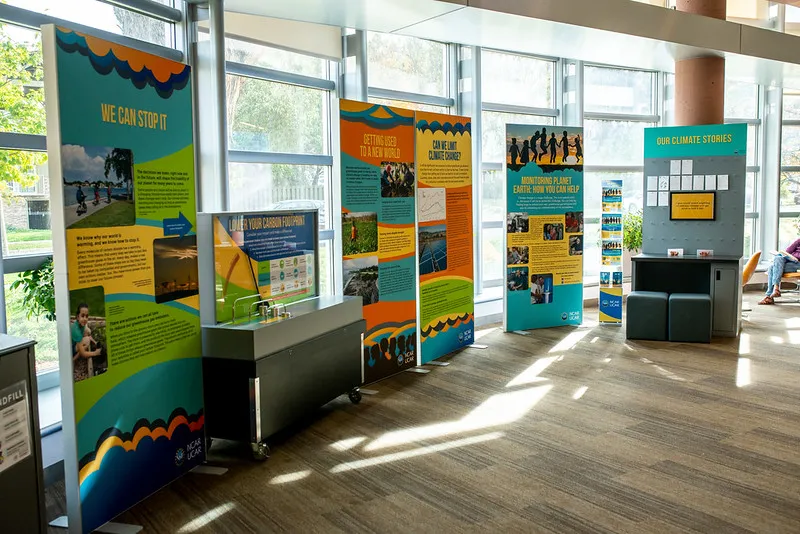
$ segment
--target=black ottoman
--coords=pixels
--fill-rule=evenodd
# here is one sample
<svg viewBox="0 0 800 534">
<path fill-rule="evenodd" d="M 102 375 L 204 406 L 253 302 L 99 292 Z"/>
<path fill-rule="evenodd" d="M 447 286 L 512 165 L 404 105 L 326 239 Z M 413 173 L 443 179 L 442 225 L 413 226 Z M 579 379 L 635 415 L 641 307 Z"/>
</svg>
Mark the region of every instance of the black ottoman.
<svg viewBox="0 0 800 534">
<path fill-rule="evenodd" d="M 712 328 L 712 305 L 711 296 L 707 294 L 681 293 L 670 294 L 669 303 L 669 340 L 680 342 L 695 342 L 710 343 Z"/>
<path fill-rule="evenodd" d="M 630 339 L 665 341 L 667 337 L 668 294 L 662 292 L 640 291 L 634 291 L 627 296 L 626 337 Z"/>
</svg>

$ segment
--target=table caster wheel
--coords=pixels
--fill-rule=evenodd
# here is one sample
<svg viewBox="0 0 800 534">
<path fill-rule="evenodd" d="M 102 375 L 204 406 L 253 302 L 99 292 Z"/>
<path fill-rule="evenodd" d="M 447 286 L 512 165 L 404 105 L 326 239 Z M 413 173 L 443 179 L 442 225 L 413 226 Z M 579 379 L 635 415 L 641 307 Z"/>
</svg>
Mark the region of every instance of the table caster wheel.
<svg viewBox="0 0 800 534">
<path fill-rule="evenodd" d="M 362 395 L 359 389 L 360 388 L 355 388 L 349 392 L 348 396 L 350 400 L 353 404 L 358 404 L 360 403 L 362 399 Z"/>
<path fill-rule="evenodd" d="M 269 458 L 270 452 L 270 447 L 265 443 L 254 443 L 250 445 L 252 450 L 253 459 L 257 461 L 265 461 Z"/>
</svg>

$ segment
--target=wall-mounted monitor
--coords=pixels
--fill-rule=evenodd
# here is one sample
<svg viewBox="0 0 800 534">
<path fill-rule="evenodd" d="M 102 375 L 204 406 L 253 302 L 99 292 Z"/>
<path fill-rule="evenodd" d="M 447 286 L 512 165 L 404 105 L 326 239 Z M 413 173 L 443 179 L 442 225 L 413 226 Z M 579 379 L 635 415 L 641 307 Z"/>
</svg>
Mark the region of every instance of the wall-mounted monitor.
<svg viewBox="0 0 800 534">
<path fill-rule="evenodd" d="M 713 221 L 716 217 L 716 192 L 713 191 L 709 192 L 672 192 L 670 195 L 670 220 L 677 221 Z"/>
</svg>

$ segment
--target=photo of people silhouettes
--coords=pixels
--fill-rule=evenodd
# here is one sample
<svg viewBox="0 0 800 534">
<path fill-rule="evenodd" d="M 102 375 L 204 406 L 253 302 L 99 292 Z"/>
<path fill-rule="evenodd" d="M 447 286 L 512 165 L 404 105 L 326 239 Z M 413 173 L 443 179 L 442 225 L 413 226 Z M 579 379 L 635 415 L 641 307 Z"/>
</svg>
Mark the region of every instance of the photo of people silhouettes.
<svg viewBox="0 0 800 534">
<path fill-rule="evenodd" d="M 548 304 L 553 302 L 553 274 L 535 274 L 531 276 L 530 291 L 532 305 L 539 304 Z"/>
<path fill-rule="evenodd" d="M 520 247 L 511 247 L 507 249 L 507 264 L 512 265 L 529 264 L 529 247 L 525 246 Z"/>
<path fill-rule="evenodd" d="M 385 198 L 414 197 L 415 185 L 415 170 L 413 162 L 382 162 L 380 175 L 381 189 L 381 197 Z"/>
<path fill-rule="evenodd" d="M 583 251 L 583 240 L 582 236 L 579 235 L 575 236 L 569 236 L 569 255 L 574 256 L 578 255 L 582 255 Z"/>
<path fill-rule="evenodd" d="M 416 332 L 412 334 L 396 336 L 381 339 L 379 343 L 373 343 L 369 346 L 363 346 L 364 361 L 365 365 L 372 367 L 376 365 L 378 361 L 383 360 L 394 362 L 399 366 L 411 363 L 416 361 Z"/>
<path fill-rule="evenodd" d="M 507 286 L 509 291 L 520 291 L 527 290 L 529 286 L 528 281 L 528 274 L 529 272 L 527 267 L 516 267 L 507 269 Z"/>
<path fill-rule="evenodd" d="M 584 225 L 583 212 L 565 212 L 565 227 L 567 233 L 582 233 Z"/>
<path fill-rule="evenodd" d="M 550 223 L 544 225 L 543 232 L 543 239 L 546 241 L 556 241 L 564 239 L 564 223 Z"/>
<path fill-rule="evenodd" d="M 507 233 L 527 233 L 529 230 L 529 217 L 528 213 L 516 213 L 512 212 L 507 214 Z"/>
<path fill-rule="evenodd" d="M 90 287 L 70 291 L 70 309 L 73 314 L 70 320 L 70 328 L 74 383 L 97 376 L 106 372 L 108 368 L 104 290 L 102 286 Z"/>
<path fill-rule="evenodd" d="M 569 128 L 556 131 L 548 131 L 547 127 L 541 127 L 521 125 L 509 125 L 506 129 L 506 153 L 507 165 L 516 172 L 530 163 L 534 163 L 543 168 L 555 166 L 580 169 L 583 165 L 583 141 L 580 133 Z"/>
</svg>

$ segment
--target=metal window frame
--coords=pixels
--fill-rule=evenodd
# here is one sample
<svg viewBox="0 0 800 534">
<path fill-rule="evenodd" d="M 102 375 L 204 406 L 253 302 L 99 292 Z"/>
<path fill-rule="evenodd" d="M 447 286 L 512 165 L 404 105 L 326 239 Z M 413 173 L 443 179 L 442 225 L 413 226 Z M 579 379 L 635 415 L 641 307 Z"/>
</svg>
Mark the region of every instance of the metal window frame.
<svg viewBox="0 0 800 534">
<path fill-rule="evenodd" d="M 652 123 L 659 124 L 661 120 L 660 115 L 650 115 L 632 114 L 597 112 L 592 112 L 584 111 L 584 122 L 587 120 L 609 121 L 620 122 L 631 122 Z"/>
<path fill-rule="evenodd" d="M 169 23 L 180 23 L 183 19 L 183 14 L 181 10 L 173 7 L 156 2 L 152 0 L 98 0 L 104 3 L 117 7 L 121 7 L 130 11 Z"/>
<path fill-rule="evenodd" d="M 333 156 L 329 155 L 297 154 L 291 153 L 228 150 L 228 163 L 261 164 L 275 164 L 296 165 L 319 166 L 333 166 Z"/>
<path fill-rule="evenodd" d="M 0 150 L 11 150 L 37 152 L 46 152 L 47 148 L 46 143 L 46 135 L 27 134 L 10 132 L 0 132 Z"/>
<path fill-rule="evenodd" d="M 490 102 L 483 102 L 481 110 L 483 112 L 488 112 L 514 114 L 532 115 L 556 118 L 561 115 L 560 108 L 544 108 L 523 106 Z"/>
<path fill-rule="evenodd" d="M 334 91 L 336 88 L 336 83 L 332 80 L 303 75 L 235 62 L 230 61 L 226 61 L 225 66 L 226 74 L 249 78 L 263 81 L 280 83 L 324 91 Z"/>
<path fill-rule="evenodd" d="M 39 31 L 42 25 L 49 24 L 73 28 L 79 31 L 89 33 L 103 39 L 118 44 L 139 49 L 147 53 L 175 61 L 185 62 L 186 56 L 180 49 L 171 48 L 98 29 L 88 26 L 17 7 L 4 4 L 0 4 L 0 21 L 34 30 Z M 177 41 L 173 25 L 173 40 Z"/>
<path fill-rule="evenodd" d="M 456 107 L 456 102 L 454 98 L 429 95 L 424 94 L 378 88 L 370 86 L 368 89 L 368 97 L 386 100 L 394 100 L 426 105 L 442 107 L 452 109 Z"/>
</svg>

